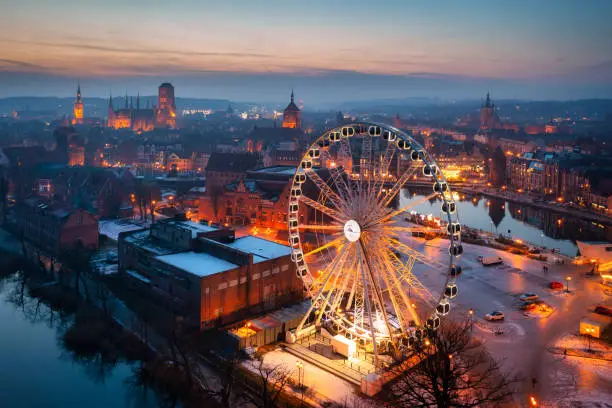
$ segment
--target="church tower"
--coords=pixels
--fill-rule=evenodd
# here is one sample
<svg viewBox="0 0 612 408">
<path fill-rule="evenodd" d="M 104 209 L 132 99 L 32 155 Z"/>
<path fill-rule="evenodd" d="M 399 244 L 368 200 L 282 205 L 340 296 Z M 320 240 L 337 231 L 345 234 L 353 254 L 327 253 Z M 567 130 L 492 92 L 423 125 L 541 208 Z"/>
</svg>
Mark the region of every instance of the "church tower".
<svg viewBox="0 0 612 408">
<path fill-rule="evenodd" d="M 294 102 L 294 94 L 293 89 L 291 93 L 291 98 L 290 102 L 283 112 L 283 122 L 282 127 L 287 128 L 294 128 L 301 129 L 301 112 Z"/>
<path fill-rule="evenodd" d="M 77 96 L 73 106 L 73 124 L 81 124 L 83 123 L 84 113 L 84 106 L 81 95 L 80 85 L 79 83 L 77 90 Z"/>
<path fill-rule="evenodd" d="M 481 108 L 481 120 L 480 126 L 482 130 L 490 130 L 497 129 L 501 128 L 501 122 L 498 117 L 495 111 L 495 106 L 491 100 L 489 92 L 487 94 L 486 99 L 484 103 Z"/>
</svg>

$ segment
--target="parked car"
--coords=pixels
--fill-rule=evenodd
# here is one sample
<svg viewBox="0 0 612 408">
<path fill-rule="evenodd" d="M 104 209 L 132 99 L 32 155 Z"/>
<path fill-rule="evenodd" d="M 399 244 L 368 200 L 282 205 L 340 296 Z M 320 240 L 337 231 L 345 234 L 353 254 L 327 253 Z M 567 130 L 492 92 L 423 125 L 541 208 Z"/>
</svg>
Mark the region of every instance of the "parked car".
<svg viewBox="0 0 612 408">
<path fill-rule="evenodd" d="M 535 309 L 537 306 L 537 304 L 533 302 L 528 302 L 524 301 L 519 305 L 519 309 L 522 310 L 529 311 Z"/>
<path fill-rule="evenodd" d="M 490 313 L 485 315 L 485 318 L 489 321 L 495 321 L 504 320 L 505 316 L 503 312 L 501 311 L 494 311 Z"/>
<path fill-rule="evenodd" d="M 522 294 L 519 299 L 526 302 L 531 302 L 535 301 L 540 297 L 535 293 L 528 292 L 523 294 Z"/>
<path fill-rule="evenodd" d="M 602 306 L 604 305 L 599 305 L 597 306 L 596 306 L 594 311 L 595 313 L 608 316 L 612 316 L 612 307 Z"/>
<path fill-rule="evenodd" d="M 550 289 L 563 289 L 564 286 L 562 282 L 555 281 L 551 281 L 549 285 Z"/>
</svg>

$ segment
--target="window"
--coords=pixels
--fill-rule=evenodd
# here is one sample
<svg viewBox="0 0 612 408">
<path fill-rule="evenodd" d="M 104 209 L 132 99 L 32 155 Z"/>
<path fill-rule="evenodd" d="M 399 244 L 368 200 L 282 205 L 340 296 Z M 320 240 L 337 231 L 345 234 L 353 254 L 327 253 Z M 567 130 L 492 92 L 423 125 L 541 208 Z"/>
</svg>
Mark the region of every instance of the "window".
<svg viewBox="0 0 612 408">
<path fill-rule="evenodd" d="M 229 287 L 232 287 L 237 286 L 238 282 L 238 280 L 236 279 L 232 280 L 229 283 Z"/>
<path fill-rule="evenodd" d="M 281 270 L 284 272 L 288 270 L 289 269 L 289 265 L 287 264 L 283 265 L 282 264 Z"/>
<path fill-rule="evenodd" d="M 218 290 L 223 290 L 227 288 L 228 286 L 228 285 L 225 281 L 224 283 L 220 283 L 218 286 Z"/>
<path fill-rule="evenodd" d="M 246 283 L 247 279 L 246 275 L 245 277 L 241 277 L 240 280 L 240 282 L 238 283 L 242 284 Z"/>
<path fill-rule="evenodd" d="M 268 270 L 267 270 L 262 273 L 262 277 L 264 277 L 264 278 L 270 275 L 270 271 Z"/>
<path fill-rule="evenodd" d="M 279 273 L 280 271 L 279 267 L 276 267 L 272 269 L 272 274 L 275 275 Z"/>
<path fill-rule="evenodd" d="M 258 273 L 256 273 L 252 275 L 252 280 L 256 280 L 260 278 L 260 274 Z"/>
</svg>

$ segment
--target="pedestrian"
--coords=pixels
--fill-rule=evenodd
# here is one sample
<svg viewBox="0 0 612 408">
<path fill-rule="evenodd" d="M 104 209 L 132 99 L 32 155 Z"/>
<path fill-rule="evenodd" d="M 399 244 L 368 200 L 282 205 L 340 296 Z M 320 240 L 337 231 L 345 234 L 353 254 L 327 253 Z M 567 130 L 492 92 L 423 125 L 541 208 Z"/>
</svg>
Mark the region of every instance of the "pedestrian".
<svg viewBox="0 0 612 408">
<path fill-rule="evenodd" d="M 532 379 L 532 385 L 533 389 L 535 389 L 537 382 L 537 380 L 534 376 Z"/>
</svg>

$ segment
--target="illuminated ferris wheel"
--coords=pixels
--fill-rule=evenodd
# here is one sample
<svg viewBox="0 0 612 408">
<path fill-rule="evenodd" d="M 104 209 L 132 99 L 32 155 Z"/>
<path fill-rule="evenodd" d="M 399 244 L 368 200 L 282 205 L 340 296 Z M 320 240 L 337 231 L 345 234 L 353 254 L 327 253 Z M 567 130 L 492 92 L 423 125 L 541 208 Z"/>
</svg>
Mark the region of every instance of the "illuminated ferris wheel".
<svg viewBox="0 0 612 408">
<path fill-rule="evenodd" d="M 405 354 L 414 343 L 424 339 L 429 331 L 439 328 L 441 316 L 449 314 L 451 301 L 457 294 L 456 278 L 462 272 L 457 260 L 463 251 L 460 240 L 460 224 L 450 189 L 441 171 L 429 153 L 409 135 L 391 126 L 360 122 L 330 130 L 317 139 L 307 150 L 295 174 L 290 192 L 288 225 L 292 259 L 312 301 L 310 309 L 295 332 L 297 337 L 309 327 L 324 327 L 334 335 L 340 334 L 374 353 L 377 363 L 380 353 Z M 413 238 L 416 232 L 422 232 L 424 227 L 407 222 L 405 215 L 420 201 L 441 197 L 443 219 L 441 225 L 448 242 L 448 248 L 434 256 L 421 240 Z M 431 183 L 431 193 L 422 200 L 408 204 L 403 203 L 401 197 L 404 186 L 410 179 Z"/>
</svg>

